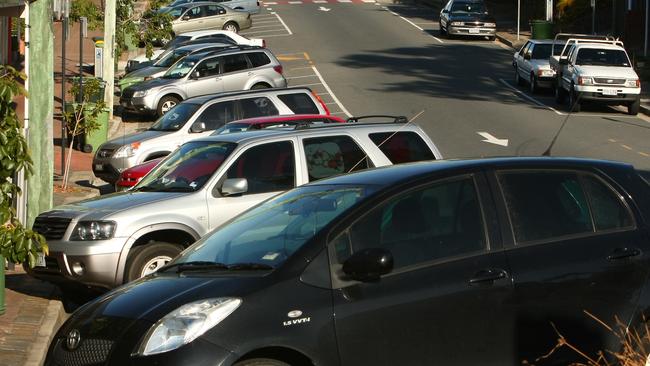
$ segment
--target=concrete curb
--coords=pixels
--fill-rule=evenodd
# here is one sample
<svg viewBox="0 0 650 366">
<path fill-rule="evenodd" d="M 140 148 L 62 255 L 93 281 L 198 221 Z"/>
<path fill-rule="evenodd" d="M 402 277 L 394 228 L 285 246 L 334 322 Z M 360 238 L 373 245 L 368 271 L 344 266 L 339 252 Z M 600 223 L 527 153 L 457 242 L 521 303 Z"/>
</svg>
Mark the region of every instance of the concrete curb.
<svg viewBox="0 0 650 366">
<path fill-rule="evenodd" d="M 38 366 L 43 365 L 47 351 L 57 329 L 63 322 L 67 316 L 60 301 L 56 300 L 50 300 L 44 316 L 44 320 L 40 327 L 35 339 L 30 348 L 28 359 L 23 366 Z"/>
</svg>

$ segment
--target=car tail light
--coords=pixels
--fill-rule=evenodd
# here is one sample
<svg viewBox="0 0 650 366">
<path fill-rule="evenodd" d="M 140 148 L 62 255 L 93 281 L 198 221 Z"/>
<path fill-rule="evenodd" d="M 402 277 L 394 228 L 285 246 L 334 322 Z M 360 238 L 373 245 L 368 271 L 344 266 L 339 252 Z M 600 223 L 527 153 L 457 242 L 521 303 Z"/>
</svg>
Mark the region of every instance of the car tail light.
<svg viewBox="0 0 650 366">
<path fill-rule="evenodd" d="M 636 87 L 639 88 L 640 88 L 641 84 L 640 86 L 640 79 L 637 79 L 636 82 Z"/>
<path fill-rule="evenodd" d="M 273 67 L 274 70 L 280 74 L 283 74 L 283 66 L 281 65 L 277 65 Z"/>
<path fill-rule="evenodd" d="M 312 94 L 323 107 L 326 115 L 330 115 L 330 111 L 322 99 L 316 92 L 312 91 Z"/>
</svg>

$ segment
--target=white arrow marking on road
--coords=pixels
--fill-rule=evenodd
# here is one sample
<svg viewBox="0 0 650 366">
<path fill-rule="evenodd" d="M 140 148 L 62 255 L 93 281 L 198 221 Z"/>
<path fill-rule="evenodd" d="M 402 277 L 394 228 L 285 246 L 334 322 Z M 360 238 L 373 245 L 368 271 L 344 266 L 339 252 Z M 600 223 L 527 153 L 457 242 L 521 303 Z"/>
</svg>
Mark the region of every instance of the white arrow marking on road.
<svg viewBox="0 0 650 366">
<path fill-rule="evenodd" d="M 478 132 L 476 133 L 485 138 L 486 139 L 482 141 L 502 146 L 506 147 L 507 145 L 508 147 L 508 139 L 499 139 L 486 132 Z"/>
<path fill-rule="evenodd" d="M 331 9 L 323 7 L 324 6 L 322 6 L 318 8 L 318 10 L 326 12 L 330 11 Z"/>
</svg>

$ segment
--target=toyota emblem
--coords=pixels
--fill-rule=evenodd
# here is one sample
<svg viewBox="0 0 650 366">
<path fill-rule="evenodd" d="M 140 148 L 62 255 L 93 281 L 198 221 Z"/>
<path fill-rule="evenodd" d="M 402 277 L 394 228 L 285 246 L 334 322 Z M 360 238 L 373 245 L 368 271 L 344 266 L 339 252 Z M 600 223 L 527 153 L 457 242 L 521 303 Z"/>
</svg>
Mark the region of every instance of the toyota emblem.
<svg viewBox="0 0 650 366">
<path fill-rule="evenodd" d="M 66 345 L 67 349 L 71 351 L 77 349 L 80 343 L 80 333 L 78 330 L 74 329 L 67 335 L 66 341 Z"/>
</svg>

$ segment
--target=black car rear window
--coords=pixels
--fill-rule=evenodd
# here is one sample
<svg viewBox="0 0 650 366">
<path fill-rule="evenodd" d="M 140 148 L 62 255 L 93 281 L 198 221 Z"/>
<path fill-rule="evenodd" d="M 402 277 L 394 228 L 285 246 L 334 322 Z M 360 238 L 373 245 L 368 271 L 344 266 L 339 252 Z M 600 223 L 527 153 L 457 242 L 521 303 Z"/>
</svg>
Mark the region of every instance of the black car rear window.
<svg viewBox="0 0 650 366">
<path fill-rule="evenodd" d="M 417 133 L 406 131 L 402 132 L 397 132 L 373 133 L 369 134 L 370 138 L 388 158 L 394 164 L 436 159 L 431 150 Z"/>
<path fill-rule="evenodd" d="M 313 101 L 309 96 L 304 93 L 296 93 L 292 94 L 282 94 L 277 97 L 284 103 L 296 114 L 319 114 L 320 112 L 317 107 Z"/>
<path fill-rule="evenodd" d="M 531 59 L 547 59 L 550 57 L 551 53 L 552 45 L 550 44 L 537 44 L 533 49 L 532 55 Z"/>
<path fill-rule="evenodd" d="M 247 55 L 252 65 L 252 67 L 258 67 L 266 65 L 270 63 L 271 61 L 267 55 L 265 53 L 261 52 L 254 52 Z"/>
</svg>

